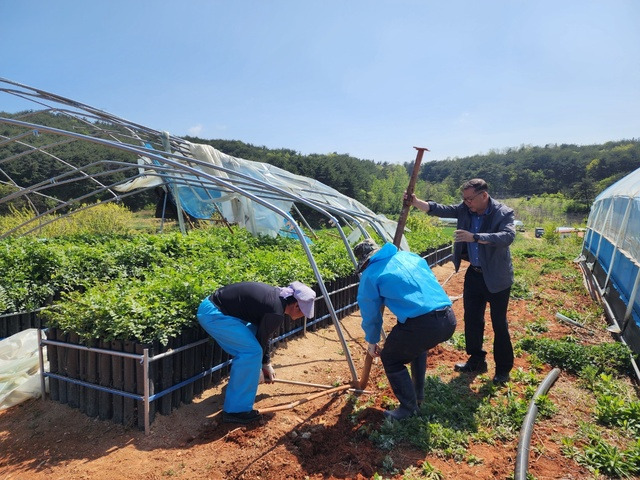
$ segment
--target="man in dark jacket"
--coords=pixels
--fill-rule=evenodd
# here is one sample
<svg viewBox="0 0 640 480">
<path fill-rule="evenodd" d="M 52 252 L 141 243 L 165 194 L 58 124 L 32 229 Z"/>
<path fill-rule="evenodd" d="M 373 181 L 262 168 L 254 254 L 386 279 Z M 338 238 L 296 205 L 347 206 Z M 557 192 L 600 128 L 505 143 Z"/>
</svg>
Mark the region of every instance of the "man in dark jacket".
<svg viewBox="0 0 640 480">
<path fill-rule="evenodd" d="M 278 287 L 256 282 L 241 282 L 222 287 L 202 301 L 197 312 L 197 317 L 200 324 L 233 359 L 223 409 L 223 421 L 235 423 L 247 423 L 260 419 L 260 413 L 253 409 L 258 384 L 263 380 L 271 384 L 276 375 L 270 362 L 269 345 L 271 337 L 283 322 L 286 314 L 294 320 L 304 317 L 311 318 L 314 314 L 315 291 L 300 282 L 293 282 L 287 287 Z"/>
<path fill-rule="evenodd" d="M 410 204 L 430 214 L 440 217 L 457 219 L 453 257 L 454 267 L 458 272 L 462 259 L 466 260 L 470 263 L 465 276 L 463 294 L 466 351 L 469 356 L 467 362 L 455 365 L 456 371 L 481 373 L 487 371 L 486 354 L 482 347 L 485 323 L 484 318 L 487 302 L 490 307 L 490 313 L 494 334 L 493 352 L 496 368 L 493 380 L 495 384 L 503 384 L 509 381 L 509 373 L 513 367 L 514 355 L 507 322 L 507 312 L 511 287 L 514 280 L 510 251 L 509 247 L 515 238 L 514 214 L 512 209 L 496 201 L 489 195 L 487 183 L 481 179 L 471 179 L 461 186 L 463 200 L 460 204 L 445 206 L 434 202 L 421 200 L 412 195 Z"/>
</svg>

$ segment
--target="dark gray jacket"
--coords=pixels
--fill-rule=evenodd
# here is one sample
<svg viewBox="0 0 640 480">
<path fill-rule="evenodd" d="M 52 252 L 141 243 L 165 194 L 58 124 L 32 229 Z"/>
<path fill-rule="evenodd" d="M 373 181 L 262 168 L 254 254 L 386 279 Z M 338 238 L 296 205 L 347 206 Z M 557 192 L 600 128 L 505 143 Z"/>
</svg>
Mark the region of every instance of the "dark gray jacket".
<svg viewBox="0 0 640 480">
<path fill-rule="evenodd" d="M 490 242 L 489 244 L 479 244 L 479 256 L 485 282 L 489 291 L 495 293 L 510 287 L 514 282 L 513 268 L 509 246 L 515 239 L 514 213 L 512 209 L 490 197 L 489 202 L 489 213 L 484 217 L 478 233 L 480 240 Z M 428 214 L 440 217 L 457 219 L 457 229 L 471 231 L 471 212 L 464 202 L 457 205 L 442 205 L 429 201 L 429 210 Z M 458 272 L 462 259 L 468 260 L 467 242 L 458 242 L 454 244 L 453 259 L 455 270 Z"/>
<path fill-rule="evenodd" d="M 220 309 L 223 314 L 235 317 L 245 323 L 250 323 L 257 326 L 256 337 L 263 350 L 262 364 L 270 363 L 270 339 L 277 330 L 285 321 L 285 299 L 279 297 L 280 288 L 258 282 L 240 282 L 221 287 L 208 297 Z"/>
</svg>

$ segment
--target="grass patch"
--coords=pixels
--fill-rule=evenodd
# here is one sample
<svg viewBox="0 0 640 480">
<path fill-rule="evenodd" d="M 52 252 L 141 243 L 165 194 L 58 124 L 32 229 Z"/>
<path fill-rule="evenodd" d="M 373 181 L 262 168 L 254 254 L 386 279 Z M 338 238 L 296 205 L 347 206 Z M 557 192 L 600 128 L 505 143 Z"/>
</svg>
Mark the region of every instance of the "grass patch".
<svg viewBox="0 0 640 480">
<path fill-rule="evenodd" d="M 621 375 L 628 375 L 632 373 L 629 348 L 621 343 L 607 343 L 595 345 L 582 345 L 570 336 L 560 340 L 545 338 L 526 337 L 518 342 L 518 346 L 535 355 L 544 362 L 576 375 L 589 366 L 598 368 L 600 372 Z"/>
<path fill-rule="evenodd" d="M 589 469 L 595 476 L 604 475 L 613 478 L 636 478 L 635 475 L 640 474 L 640 439 L 631 442 L 629 446 L 616 445 L 611 441 L 603 437 L 602 433 L 594 424 L 582 423 L 578 432 L 572 437 L 566 437 L 562 439 L 562 448 L 563 454 Z"/>
<path fill-rule="evenodd" d="M 485 383 L 477 393 L 470 390 L 467 379 L 463 376 L 457 377 L 446 383 L 436 376 L 427 376 L 425 389 L 428 393 L 418 415 L 400 422 L 385 420 L 379 429 L 369 431 L 370 439 L 382 450 L 391 450 L 407 443 L 426 452 L 430 452 L 440 456 L 471 464 L 481 463 L 482 459 L 477 458 L 468 452 L 469 442 L 480 442 L 491 443 L 515 438 L 527 411 L 528 405 L 535 391 L 534 385 L 539 384 L 541 378 L 534 372 L 520 372 L 513 378 L 520 378 L 523 384 L 517 391 L 510 388 L 502 389 L 498 388 L 487 378 Z M 555 414 L 555 408 L 548 398 L 542 396 L 539 401 L 540 415 L 549 416 Z"/>
</svg>

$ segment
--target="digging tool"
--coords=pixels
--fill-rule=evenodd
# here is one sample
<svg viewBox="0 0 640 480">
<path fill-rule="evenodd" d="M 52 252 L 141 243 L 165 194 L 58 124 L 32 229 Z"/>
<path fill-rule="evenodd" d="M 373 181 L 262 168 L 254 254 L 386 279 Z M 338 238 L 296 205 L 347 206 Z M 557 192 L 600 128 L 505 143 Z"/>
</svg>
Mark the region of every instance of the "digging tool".
<svg viewBox="0 0 640 480">
<path fill-rule="evenodd" d="M 363 390 L 365 389 L 367 385 L 373 360 L 373 358 L 367 351 L 365 361 L 361 377 L 360 384 L 360 389 Z"/>
<path fill-rule="evenodd" d="M 320 397 L 331 394 L 351 389 L 353 387 L 348 384 L 336 387 L 317 393 L 311 395 L 304 398 L 285 405 L 281 405 L 259 409 L 259 413 L 269 413 L 278 411 L 291 409 L 299 405 Z"/>
<path fill-rule="evenodd" d="M 401 241 L 406 224 L 407 219 L 411 206 L 411 197 L 414 192 L 420 168 L 420 165 L 425 151 L 429 151 L 429 149 L 422 147 L 414 147 L 417 151 L 416 159 L 406 192 L 406 197 L 403 202 L 403 207 L 400 214 L 393 242 L 396 247 L 400 247 Z M 360 382 L 360 389 L 364 390 L 367 386 L 373 359 L 373 357 L 367 352 Z M 381 309 L 383 314 L 384 305 Z"/>
<path fill-rule="evenodd" d="M 311 387 L 317 388 L 328 389 L 335 388 L 335 386 L 318 384 L 289 380 L 275 378 L 272 380 L 276 383 L 282 383 L 296 385 Z M 362 393 L 372 393 L 367 391 L 352 388 L 349 390 L 359 394 Z"/>
</svg>

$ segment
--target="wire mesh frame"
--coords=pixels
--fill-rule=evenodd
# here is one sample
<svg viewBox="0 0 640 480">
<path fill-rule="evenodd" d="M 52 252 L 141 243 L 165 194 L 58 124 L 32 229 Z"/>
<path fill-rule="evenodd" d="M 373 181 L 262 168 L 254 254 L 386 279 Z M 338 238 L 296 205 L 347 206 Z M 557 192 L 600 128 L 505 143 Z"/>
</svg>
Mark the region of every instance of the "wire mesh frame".
<svg viewBox="0 0 640 480">
<path fill-rule="evenodd" d="M 159 176 L 157 171 L 173 173 L 172 175 L 163 174 L 167 184 L 188 186 L 192 188 L 207 188 L 202 178 L 209 176 L 198 169 L 188 171 L 197 178 L 184 178 L 183 173 L 190 163 L 197 167 L 217 170 L 224 173 L 227 178 L 231 176 L 235 178 L 235 184 L 255 193 L 260 192 L 261 198 L 302 203 L 328 217 L 330 221 L 340 229 L 340 223 L 328 212 L 330 211 L 341 216 L 348 216 L 352 221 L 359 217 L 364 222 L 372 226 L 381 237 L 388 241 L 389 235 L 379 223 L 379 219 L 372 215 L 359 211 L 340 208 L 314 200 L 309 200 L 250 176 L 219 166 L 212 165 L 202 161 L 165 152 L 159 153 L 124 144 L 120 144 L 49 127 L 45 127 L 16 120 L 0 118 L 0 123 L 4 123 L 60 135 L 71 135 L 80 140 L 85 140 L 132 153 L 138 156 L 152 157 L 157 162 L 169 163 L 168 168 L 161 165 L 135 164 L 105 160 L 93 162 L 82 168 L 87 169 L 101 165 L 118 165 L 123 168 L 93 174 L 90 178 L 95 179 L 102 175 L 124 172 L 128 169 L 137 169 L 143 172 L 111 185 L 100 184 L 101 188 L 84 196 L 75 198 L 67 202 L 62 202 L 56 207 L 38 215 L 40 217 L 67 207 L 71 204 L 105 191 L 113 194 L 112 201 L 121 200 L 127 194 L 116 194 L 111 190 L 120 184 L 145 175 L 147 170 L 154 176 Z M 0 204 L 32 193 L 41 194 L 41 190 L 54 186 L 86 179 L 88 178 L 82 169 L 76 167 L 57 176 L 26 188 L 0 199 Z M 24 226 L 20 225 L 3 234 L 0 238 Z M 83 178 L 67 178 L 75 173 L 81 173 Z M 357 225 L 366 238 L 368 234 L 362 225 Z M 168 161 L 166 157 L 176 158 L 177 163 Z M 37 220 L 35 218 L 24 223 Z M 323 196 L 329 195 L 323 192 Z M 215 199 L 209 199 L 213 203 Z"/>
<path fill-rule="evenodd" d="M 174 156 L 182 161 L 194 161 L 190 157 L 189 143 L 182 139 L 123 119 L 109 113 L 67 98 L 2 78 L 0 78 L 0 93 L 6 93 L 47 108 L 40 111 L 24 111 L 20 118 L 36 115 L 44 111 L 64 115 L 79 121 L 88 128 L 99 131 L 106 139 L 131 146 L 131 141 L 135 142 L 135 154 L 141 157 L 146 157 L 152 151 L 162 151 L 166 155 L 172 156 L 171 150 L 179 152 L 181 156 Z M 381 237 L 388 241 L 390 235 L 378 223 L 378 219 L 364 215 L 364 221 L 372 226 Z M 119 195 L 114 192 L 110 192 L 115 200 L 121 199 L 125 195 Z M 141 150 L 138 144 L 145 144 L 146 148 Z M 238 172 L 226 172 L 238 177 Z M 247 176 L 248 181 L 256 180 Z M 362 227 L 363 235 L 368 236 Z M 96 122 L 102 122 L 99 128 Z M 204 166 L 211 168 L 210 163 Z M 107 129 L 105 123 L 112 128 Z M 37 125 L 35 129 L 44 127 Z M 179 214 L 178 219 L 183 219 Z M 323 196 L 328 195 L 326 191 Z"/>
<path fill-rule="evenodd" d="M 45 112 L 52 112 L 70 117 L 93 129 L 98 129 L 97 125 L 90 121 L 101 122 L 102 126 L 95 136 L 99 133 L 107 139 L 123 144 L 133 146 L 131 141 L 135 142 L 136 154 L 143 157 L 155 150 L 148 150 L 151 148 L 171 156 L 171 150 L 179 153 L 178 159 L 187 160 L 190 156 L 189 143 L 181 138 L 134 123 L 88 105 L 6 79 L 0 77 L 0 93 L 6 93 L 29 101 L 41 106 L 46 107 Z M 25 111 L 20 118 L 41 113 L 41 111 Z M 377 218 L 372 223 L 375 229 L 382 232 L 382 238 L 387 239 L 384 230 L 377 228 Z M 139 146 L 146 143 L 148 148 L 140 151 Z M 118 194 L 112 192 L 113 198 L 119 198 Z M 106 122 L 111 125 L 110 130 L 105 127 Z M 63 105 L 55 107 L 53 103 Z M 327 192 L 322 193 L 326 196 Z"/>
</svg>

